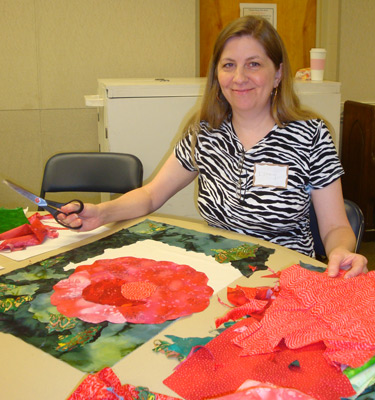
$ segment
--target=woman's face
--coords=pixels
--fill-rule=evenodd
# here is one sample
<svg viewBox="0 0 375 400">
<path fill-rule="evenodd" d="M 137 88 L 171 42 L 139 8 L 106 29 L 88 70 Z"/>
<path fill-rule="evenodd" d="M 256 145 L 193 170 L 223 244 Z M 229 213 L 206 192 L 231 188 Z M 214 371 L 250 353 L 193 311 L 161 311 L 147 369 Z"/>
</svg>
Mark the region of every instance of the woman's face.
<svg viewBox="0 0 375 400">
<path fill-rule="evenodd" d="M 229 39 L 225 45 L 218 64 L 218 80 L 223 94 L 231 106 L 233 113 L 241 113 L 249 111 L 258 113 L 269 112 L 270 108 L 271 91 L 279 84 L 281 77 L 281 68 L 277 70 L 262 46 L 257 40 L 250 36 L 246 35 Z"/>
</svg>

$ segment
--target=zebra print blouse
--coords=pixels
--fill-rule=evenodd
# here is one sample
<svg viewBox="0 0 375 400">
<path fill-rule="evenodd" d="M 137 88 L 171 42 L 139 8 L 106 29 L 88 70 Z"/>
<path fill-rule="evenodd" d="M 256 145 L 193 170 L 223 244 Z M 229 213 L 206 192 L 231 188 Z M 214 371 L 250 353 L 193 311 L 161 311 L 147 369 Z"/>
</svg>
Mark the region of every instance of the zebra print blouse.
<svg viewBox="0 0 375 400">
<path fill-rule="evenodd" d="M 263 139 L 246 152 L 236 134 L 230 121 L 223 122 L 219 129 L 210 130 L 206 122 L 201 122 L 195 153 L 195 165 L 191 156 L 191 135 L 187 136 L 176 144 L 175 155 L 184 168 L 190 171 L 199 170 L 198 185 L 198 207 L 202 217 L 212 226 L 253 236 L 273 242 L 314 257 L 312 234 L 309 227 L 309 206 L 311 189 L 318 189 L 329 185 L 344 173 L 328 129 L 322 120 L 295 121 L 281 128 L 276 125 Z"/>
</svg>

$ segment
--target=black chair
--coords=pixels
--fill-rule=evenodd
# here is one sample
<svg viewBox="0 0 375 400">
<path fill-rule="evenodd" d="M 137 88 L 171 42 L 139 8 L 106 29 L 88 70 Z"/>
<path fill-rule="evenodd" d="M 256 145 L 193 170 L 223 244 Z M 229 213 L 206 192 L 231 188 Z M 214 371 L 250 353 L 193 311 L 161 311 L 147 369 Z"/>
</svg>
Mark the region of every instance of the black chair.
<svg viewBox="0 0 375 400">
<path fill-rule="evenodd" d="M 359 250 L 363 235 L 364 231 L 364 217 L 362 212 L 358 205 L 350 200 L 344 199 L 345 208 L 349 222 L 353 230 L 356 237 L 356 241 L 355 252 L 357 253 Z M 317 258 L 324 259 L 326 256 L 324 246 L 320 237 L 317 219 L 314 208 L 311 201 L 310 208 L 310 230 L 311 230 L 314 242 L 314 248 Z"/>
<path fill-rule="evenodd" d="M 142 186 L 143 172 L 143 166 L 140 160 L 134 155 L 121 153 L 81 152 L 76 152 L 72 153 L 62 153 L 52 156 L 47 162 L 45 166 L 40 195 L 40 197 L 45 197 L 46 192 L 88 192 L 111 193 L 125 193 L 129 191 Z"/>
</svg>

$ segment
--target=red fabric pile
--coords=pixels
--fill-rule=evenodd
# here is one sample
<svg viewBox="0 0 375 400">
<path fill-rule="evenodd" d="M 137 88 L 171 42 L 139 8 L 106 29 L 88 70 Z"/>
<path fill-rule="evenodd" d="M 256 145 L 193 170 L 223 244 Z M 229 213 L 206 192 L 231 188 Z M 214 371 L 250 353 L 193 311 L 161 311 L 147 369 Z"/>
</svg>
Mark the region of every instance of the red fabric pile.
<svg viewBox="0 0 375 400">
<path fill-rule="evenodd" d="M 57 228 L 53 228 L 43 224 L 41 221 L 42 219 L 51 218 L 51 216 L 42 216 L 38 213 L 34 214 L 28 218 L 30 224 L 25 224 L 0 234 L 0 241 L 4 241 L 0 245 L 0 251 L 5 250 L 15 251 L 22 250 L 28 246 L 32 246 L 42 244 L 46 237 L 53 238 L 59 237 L 58 236 Z"/>
<path fill-rule="evenodd" d="M 175 398 L 160 394 L 149 392 L 147 388 L 141 387 L 136 387 L 128 384 L 122 385 L 118 378 L 111 368 L 104 368 L 104 369 L 95 374 L 91 374 L 85 379 L 68 399 L 69 400 L 117 400 L 121 399 L 126 400 L 132 400 L 152 398 L 156 400 L 176 400 Z"/>
<path fill-rule="evenodd" d="M 180 364 L 175 372 L 163 382 L 185 400 L 197 400 L 213 398 L 236 392 L 243 383 L 249 379 L 272 384 L 280 387 L 296 389 L 318 400 L 338 400 L 342 397 L 348 397 L 355 394 L 348 378 L 339 370 L 326 362 L 323 355 L 326 347 L 321 343 L 313 344 L 297 350 L 289 350 L 282 341 L 279 345 L 276 353 L 250 356 L 241 356 L 242 349 L 232 342 L 237 336 L 255 324 L 256 320 L 251 317 L 240 321 L 226 330 L 202 348 L 198 350 L 189 358 Z M 292 366 L 298 359 L 299 366 Z"/>
<path fill-rule="evenodd" d="M 297 264 L 281 272 L 279 288 L 242 288 L 228 289 L 228 299 L 236 306 L 224 317 L 216 321 L 218 326 L 229 319 L 237 319 L 247 315 L 252 316 L 236 323 L 195 353 L 179 366 L 175 373 L 163 382 L 186 400 L 197 400 L 227 395 L 235 392 L 248 379 L 271 384 L 279 387 L 296 389 L 318 400 L 334 400 L 355 395 L 349 380 L 341 371 L 341 365 L 360 366 L 375 354 L 375 271 L 345 280 L 342 275 L 336 278 L 329 278 L 328 275 L 307 270 Z"/>
<path fill-rule="evenodd" d="M 318 273 L 302 268 L 297 264 L 282 272 L 280 279 L 280 291 L 276 299 L 270 306 L 261 321 L 257 322 L 236 338 L 235 343 L 243 348 L 241 356 L 270 353 L 276 350 L 280 341 L 284 340 L 287 347 L 291 349 L 297 349 L 310 344 L 322 341 L 327 348 L 325 356 L 329 362 L 348 365 L 352 367 L 359 367 L 375 355 L 375 270 L 350 279 L 345 279 L 341 276 L 336 278 L 331 278 L 326 274 Z"/>
</svg>

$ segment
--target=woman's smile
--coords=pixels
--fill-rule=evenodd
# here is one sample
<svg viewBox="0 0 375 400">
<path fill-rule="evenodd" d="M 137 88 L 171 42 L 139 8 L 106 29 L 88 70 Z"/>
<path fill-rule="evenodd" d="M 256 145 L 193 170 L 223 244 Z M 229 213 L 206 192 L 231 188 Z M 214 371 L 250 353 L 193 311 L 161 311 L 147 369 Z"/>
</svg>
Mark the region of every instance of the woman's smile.
<svg viewBox="0 0 375 400">
<path fill-rule="evenodd" d="M 250 92 L 251 90 L 255 90 L 250 88 L 245 89 L 241 89 L 233 88 L 232 91 L 238 94 L 246 94 Z"/>
</svg>

